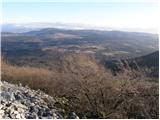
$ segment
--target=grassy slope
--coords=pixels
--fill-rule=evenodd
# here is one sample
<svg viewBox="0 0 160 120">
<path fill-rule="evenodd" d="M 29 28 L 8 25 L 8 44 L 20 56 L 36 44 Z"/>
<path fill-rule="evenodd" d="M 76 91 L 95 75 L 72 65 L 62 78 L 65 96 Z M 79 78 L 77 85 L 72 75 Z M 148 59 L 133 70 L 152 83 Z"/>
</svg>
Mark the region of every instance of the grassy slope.
<svg viewBox="0 0 160 120">
<path fill-rule="evenodd" d="M 64 107 L 69 111 L 75 111 L 82 118 L 158 118 L 158 84 L 144 81 L 145 78 L 139 81 L 135 80 L 129 80 L 129 75 L 125 74 L 114 77 L 110 72 L 103 71 L 105 70 L 99 66 L 94 60 L 84 55 L 71 55 L 65 56 L 62 67 L 64 71 L 59 72 L 55 71 L 50 71 L 46 69 L 42 68 L 36 68 L 24 66 L 25 67 L 14 66 L 7 63 L 3 61 L 1 62 L 2 66 L 2 80 L 8 81 L 16 84 L 21 83 L 24 85 L 27 85 L 34 89 L 40 89 L 53 96 L 65 97 L 69 100 L 68 104 Z"/>
</svg>

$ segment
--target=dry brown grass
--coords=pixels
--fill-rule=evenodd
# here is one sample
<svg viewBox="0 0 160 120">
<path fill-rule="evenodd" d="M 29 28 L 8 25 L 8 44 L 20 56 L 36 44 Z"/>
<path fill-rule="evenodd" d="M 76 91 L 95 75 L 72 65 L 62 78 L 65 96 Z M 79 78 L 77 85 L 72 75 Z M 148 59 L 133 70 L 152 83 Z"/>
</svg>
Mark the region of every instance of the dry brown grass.
<svg viewBox="0 0 160 120">
<path fill-rule="evenodd" d="M 1 62 L 2 68 L 2 80 L 8 81 L 9 82 L 17 84 L 22 83 L 23 85 L 27 85 L 31 87 L 32 88 L 40 89 L 41 88 L 46 87 L 46 86 L 48 82 L 49 79 L 50 81 L 53 74 L 54 73 L 50 71 L 45 69 L 39 68 L 35 68 L 26 66 L 22 67 L 14 66 L 9 64 L 4 61 Z"/>
<path fill-rule="evenodd" d="M 68 55 L 70 56 L 65 56 L 65 60 L 62 64 L 64 71 L 59 72 L 55 71 L 50 71 L 46 69 L 29 67 L 26 66 L 22 67 L 14 66 L 2 61 L 2 80 L 8 81 L 16 84 L 21 83 L 24 85 L 27 85 L 34 89 L 40 89 L 49 94 L 53 96 L 65 97 L 69 100 L 68 105 L 64 106 L 67 111 L 74 111 L 82 118 L 158 118 L 158 103 L 158 83 L 152 83 L 142 80 L 137 80 L 133 79 L 131 80 L 127 72 L 116 77 L 112 76 L 112 75 L 109 71 L 107 72 L 100 66 L 96 64 L 95 60 L 83 55 L 79 55 L 79 58 L 75 55 Z"/>
</svg>

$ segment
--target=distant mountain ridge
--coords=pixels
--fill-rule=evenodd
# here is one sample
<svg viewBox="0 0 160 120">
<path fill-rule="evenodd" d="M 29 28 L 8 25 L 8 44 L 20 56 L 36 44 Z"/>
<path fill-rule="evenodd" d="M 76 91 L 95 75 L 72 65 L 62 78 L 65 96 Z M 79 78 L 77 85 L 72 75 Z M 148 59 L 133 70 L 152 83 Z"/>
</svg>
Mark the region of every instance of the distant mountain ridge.
<svg viewBox="0 0 160 120">
<path fill-rule="evenodd" d="M 9 23 L 0 25 L 2 26 L 2 32 L 8 32 L 19 33 L 28 32 L 30 31 L 43 29 L 47 28 L 51 28 L 66 29 L 66 30 L 68 29 L 72 30 L 70 29 L 77 30 L 84 30 L 88 29 L 93 30 L 104 30 L 111 31 L 113 30 L 133 32 L 138 31 L 136 32 L 152 33 L 157 33 L 157 30 L 153 28 L 144 29 L 138 28 L 116 28 L 105 26 L 100 26 L 84 24 L 76 23 L 64 23 L 58 22 L 52 23 L 38 22 L 34 23 L 35 22 L 31 23 Z"/>
<path fill-rule="evenodd" d="M 150 61 L 153 61 L 154 58 L 152 54 L 151 57 L 140 57 L 154 52 L 159 49 L 158 44 L 158 39 L 159 39 L 157 34 L 141 33 L 133 32 L 113 31 L 91 30 L 71 30 L 51 28 L 44 29 L 22 33 L 2 33 L 2 41 L 1 39 L 2 47 L 2 55 L 13 62 L 14 61 L 18 64 L 17 62 L 23 60 L 27 58 L 31 58 L 36 61 L 38 58 L 42 58 L 45 60 L 43 62 L 47 64 L 46 62 L 51 55 L 56 55 L 52 57 L 53 61 L 57 56 L 62 55 L 68 53 L 83 53 L 88 54 L 95 57 L 107 65 L 114 71 L 116 71 L 121 68 L 120 62 L 118 60 L 120 59 L 122 63 L 124 59 L 133 69 L 135 66 L 134 61 L 138 62 L 139 65 L 150 65 Z M 124 62 L 122 66 L 125 66 L 125 62 Z M 158 60 L 157 55 L 155 60 Z M 120 68 L 117 68 L 118 65 Z M 157 62 L 155 62 L 157 66 Z M 115 68 L 112 66 L 116 66 Z M 149 66 L 146 67 L 149 68 Z M 158 75 L 153 75 L 156 76 Z"/>
</svg>

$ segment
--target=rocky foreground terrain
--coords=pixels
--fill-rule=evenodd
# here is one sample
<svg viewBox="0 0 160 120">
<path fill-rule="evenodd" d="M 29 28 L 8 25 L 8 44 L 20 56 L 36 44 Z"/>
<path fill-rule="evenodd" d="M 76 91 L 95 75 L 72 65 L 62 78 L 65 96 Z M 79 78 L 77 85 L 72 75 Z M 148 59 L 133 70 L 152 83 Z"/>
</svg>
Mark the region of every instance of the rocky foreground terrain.
<svg viewBox="0 0 160 120">
<path fill-rule="evenodd" d="M 27 87 L 23 87 L 20 85 L 15 85 L 5 82 L 0 82 L 1 89 L 0 93 L 1 95 L 0 114 L 0 120 L 1 118 L 4 119 L 62 119 L 66 118 L 73 119 L 78 119 L 79 117 L 73 112 L 68 112 L 63 108 L 65 108 L 65 104 L 67 104 L 67 100 L 64 98 L 54 98 L 50 96 L 39 90 L 35 91 L 36 90 L 32 90 L 26 86 Z"/>
</svg>

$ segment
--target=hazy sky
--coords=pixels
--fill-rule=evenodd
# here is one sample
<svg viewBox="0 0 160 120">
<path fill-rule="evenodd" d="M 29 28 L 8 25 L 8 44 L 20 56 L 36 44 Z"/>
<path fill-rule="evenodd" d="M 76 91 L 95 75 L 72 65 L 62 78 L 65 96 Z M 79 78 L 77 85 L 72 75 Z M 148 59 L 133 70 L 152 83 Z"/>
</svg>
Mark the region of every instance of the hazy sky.
<svg viewBox="0 0 160 120">
<path fill-rule="evenodd" d="M 156 2 L 108 2 L 104 3 L 90 2 L 80 2 L 82 3 L 76 2 L 27 2 L 23 1 L 25 2 L 7 2 L 3 3 L 2 9 L 3 17 L 2 19 L 3 23 L 20 23 L 41 22 L 51 22 L 56 23 L 54 22 L 71 23 L 76 23 L 93 25 L 109 27 L 122 28 L 139 28 L 143 29 L 150 28 L 156 29 L 158 25 L 158 6 Z"/>
</svg>

